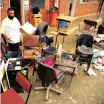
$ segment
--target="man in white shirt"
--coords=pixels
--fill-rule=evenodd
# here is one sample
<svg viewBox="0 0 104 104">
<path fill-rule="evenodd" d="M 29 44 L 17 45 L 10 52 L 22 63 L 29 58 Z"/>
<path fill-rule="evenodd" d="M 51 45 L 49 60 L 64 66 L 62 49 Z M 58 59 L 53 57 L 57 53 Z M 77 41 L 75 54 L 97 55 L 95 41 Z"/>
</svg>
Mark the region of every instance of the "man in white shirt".
<svg viewBox="0 0 104 104">
<path fill-rule="evenodd" d="M 9 48 L 11 51 L 18 51 L 19 50 L 20 36 L 20 23 L 16 17 L 14 15 L 15 11 L 14 13 L 14 9 L 10 8 L 8 8 L 7 12 L 8 16 L 2 21 L 2 33 L 3 35 L 7 40 Z"/>
</svg>

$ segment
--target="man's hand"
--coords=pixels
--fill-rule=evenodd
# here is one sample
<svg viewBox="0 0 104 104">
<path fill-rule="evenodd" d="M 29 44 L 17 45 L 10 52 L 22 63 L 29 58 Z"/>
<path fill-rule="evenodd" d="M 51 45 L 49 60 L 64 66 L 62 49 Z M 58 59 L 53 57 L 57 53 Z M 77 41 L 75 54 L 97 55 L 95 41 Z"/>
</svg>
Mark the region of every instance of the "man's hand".
<svg viewBox="0 0 104 104">
<path fill-rule="evenodd" d="M 7 40 L 11 40 L 11 38 L 7 37 Z"/>
<path fill-rule="evenodd" d="M 11 40 L 11 38 L 7 36 L 6 37 L 7 40 Z"/>
</svg>

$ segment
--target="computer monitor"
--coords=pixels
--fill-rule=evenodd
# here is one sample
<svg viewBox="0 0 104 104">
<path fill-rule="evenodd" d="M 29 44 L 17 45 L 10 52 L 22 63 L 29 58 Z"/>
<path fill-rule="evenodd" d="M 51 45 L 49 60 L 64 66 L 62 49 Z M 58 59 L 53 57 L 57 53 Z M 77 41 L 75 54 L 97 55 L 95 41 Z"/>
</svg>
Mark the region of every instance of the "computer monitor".
<svg viewBox="0 0 104 104">
<path fill-rule="evenodd" d="M 59 20 L 59 31 L 67 31 L 68 29 L 68 22 L 67 21 Z"/>
</svg>

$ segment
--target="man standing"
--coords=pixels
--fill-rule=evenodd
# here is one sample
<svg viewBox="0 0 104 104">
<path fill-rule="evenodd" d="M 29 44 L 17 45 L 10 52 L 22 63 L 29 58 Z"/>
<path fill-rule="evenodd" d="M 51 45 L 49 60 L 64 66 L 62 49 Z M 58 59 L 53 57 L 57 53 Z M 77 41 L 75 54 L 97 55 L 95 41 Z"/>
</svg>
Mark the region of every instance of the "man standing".
<svg viewBox="0 0 104 104">
<path fill-rule="evenodd" d="M 19 50 L 20 36 L 20 24 L 18 20 L 14 15 L 15 11 L 14 13 L 14 9 L 10 8 L 8 8 L 7 13 L 8 16 L 2 21 L 2 33 L 3 35 L 7 40 L 9 48 L 11 51 L 18 51 Z"/>
</svg>

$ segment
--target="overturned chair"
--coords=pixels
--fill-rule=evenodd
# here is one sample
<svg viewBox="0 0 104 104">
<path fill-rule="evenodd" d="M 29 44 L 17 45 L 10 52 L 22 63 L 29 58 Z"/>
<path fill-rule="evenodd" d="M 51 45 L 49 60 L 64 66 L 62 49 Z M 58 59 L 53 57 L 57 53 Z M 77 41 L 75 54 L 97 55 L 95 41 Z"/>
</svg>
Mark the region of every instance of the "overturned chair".
<svg viewBox="0 0 104 104">
<path fill-rule="evenodd" d="M 79 26 L 79 31 L 76 35 L 76 36 L 80 36 L 80 34 L 86 33 L 90 32 L 88 33 L 95 33 L 96 25 L 97 27 L 97 22 L 96 21 L 88 20 L 85 19 L 84 21 L 79 23 L 78 28 Z"/>
<path fill-rule="evenodd" d="M 47 30 L 48 28 L 48 24 L 45 22 L 40 22 L 40 24 L 39 24 L 35 33 L 35 35 L 39 35 L 40 37 L 40 42 L 42 46 L 42 52 L 44 57 L 46 53 L 47 54 L 51 54 L 51 55 L 55 53 L 56 53 L 56 48 L 51 45 L 52 42 L 53 44 L 54 39 L 53 41 L 53 36 L 51 35 L 46 35 Z"/>
</svg>

